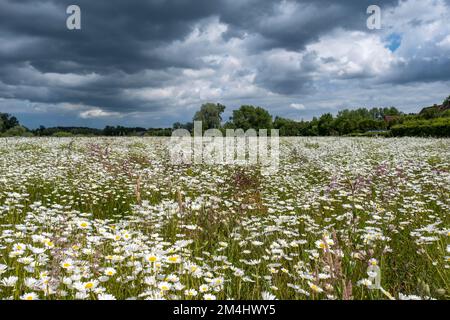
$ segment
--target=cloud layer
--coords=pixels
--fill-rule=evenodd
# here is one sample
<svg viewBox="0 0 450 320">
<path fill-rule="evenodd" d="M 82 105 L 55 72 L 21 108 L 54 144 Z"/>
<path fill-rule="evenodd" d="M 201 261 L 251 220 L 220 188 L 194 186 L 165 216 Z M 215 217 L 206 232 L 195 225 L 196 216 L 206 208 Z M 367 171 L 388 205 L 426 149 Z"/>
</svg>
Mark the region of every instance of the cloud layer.
<svg viewBox="0 0 450 320">
<path fill-rule="evenodd" d="M 66 9 L 73 1 L 59 0 L 0 0 L 0 112 L 15 113 L 26 125 L 88 125 L 101 127 L 106 124 L 150 126 L 169 126 L 173 121 L 188 121 L 200 104 L 209 101 L 222 103 L 232 108 L 251 103 L 265 107 L 274 114 L 299 119 L 347 107 L 394 105 L 408 112 L 442 100 L 450 94 L 450 1 L 434 0 L 378 1 L 382 11 L 382 30 L 370 30 L 366 28 L 367 8 L 373 2 L 362 0 L 342 1 L 194 0 L 143 0 L 76 1 L 82 12 L 82 31 L 69 31 L 66 27 Z"/>
</svg>

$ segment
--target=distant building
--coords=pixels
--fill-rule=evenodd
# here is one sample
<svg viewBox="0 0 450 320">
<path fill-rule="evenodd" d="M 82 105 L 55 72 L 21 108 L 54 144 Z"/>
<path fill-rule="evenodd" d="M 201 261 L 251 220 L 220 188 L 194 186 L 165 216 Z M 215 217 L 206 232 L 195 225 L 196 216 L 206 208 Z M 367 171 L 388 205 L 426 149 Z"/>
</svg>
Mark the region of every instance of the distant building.
<svg viewBox="0 0 450 320">
<path fill-rule="evenodd" d="M 423 108 L 419 114 L 422 115 L 430 112 L 434 112 L 439 113 L 447 111 L 445 110 L 450 110 L 450 103 L 446 103 L 448 104 L 437 105 L 435 104 L 434 106 Z"/>
</svg>

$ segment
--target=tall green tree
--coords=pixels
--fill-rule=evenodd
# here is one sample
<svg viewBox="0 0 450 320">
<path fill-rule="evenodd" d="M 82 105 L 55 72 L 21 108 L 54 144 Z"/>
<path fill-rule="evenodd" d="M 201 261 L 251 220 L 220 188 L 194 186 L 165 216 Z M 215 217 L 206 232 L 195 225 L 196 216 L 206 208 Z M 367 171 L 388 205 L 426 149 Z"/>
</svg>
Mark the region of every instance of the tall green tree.
<svg viewBox="0 0 450 320">
<path fill-rule="evenodd" d="M 0 131 L 3 132 L 10 129 L 20 125 L 19 122 L 16 117 L 10 115 L 6 113 L 0 113 Z"/>
<path fill-rule="evenodd" d="M 449 96 L 444 100 L 443 105 L 446 106 L 450 106 L 450 96 Z"/>
<path fill-rule="evenodd" d="M 243 105 L 237 110 L 233 110 L 233 115 L 230 120 L 232 125 L 235 129 L 242 129 L 245 131 L 252 129 L 258 130 L 261 129 L 273 129 L 273 124 L 272 117 L 268 111 L 262 108 L 249 105 Z"/>
<path fill-rule="evenodd" d="M 327 113 L 322 115 L 319 119 L 318 124 L 318 131 L 319 135 L 324 136 L 328 136 L 332 134 L 335 131 L 333 125 L 334 120 L 332 115 L 331 113 Z"/>
</svg>

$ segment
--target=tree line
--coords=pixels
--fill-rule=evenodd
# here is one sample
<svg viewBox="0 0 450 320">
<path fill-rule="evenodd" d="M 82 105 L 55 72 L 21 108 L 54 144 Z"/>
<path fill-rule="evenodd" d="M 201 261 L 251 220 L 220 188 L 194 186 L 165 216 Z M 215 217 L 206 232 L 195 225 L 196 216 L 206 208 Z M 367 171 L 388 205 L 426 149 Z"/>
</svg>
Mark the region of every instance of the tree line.
<svg viewBox="0 0 450 320">
<path fill-rule="evenodd" d="M 405 114 L 394 107 L 346 109 L 339 111 L 336 115 L 326 113 L 309 121 L 302 120 L 298 121 L 278 116 L 274 117 L 264 108 L 250 105 L 244 105 L 233 111 L 228 121 L 224 121 L 223 117 L 226 107 L 219 103 L 204 103 L 195 114 L 191 122 L 183 123 L 177 122 L 170 128 L 150 128 L 114 126 L 107 126 L 103 129 L 99 129 L 84 127 L 57 127 L 47 128 L 43 126 L 33 130 L 29 130 L 21 125 L 16 117 L 0 112 L 0 136 L 55 136 L 59 137 L 80 136 L 170 136 L 175 129 L 187 129 L 192 133 L 195 121 L 202 121 L 203 130 L 218 129 L 224 132 L 228 129 L 241 129 L 245 131 L 249 129 L 278 129 L 280 136 L 414 136 L 450 136 L 450 95 L 442 104 L 424 108 L 419 114 Z"/>
</svg>

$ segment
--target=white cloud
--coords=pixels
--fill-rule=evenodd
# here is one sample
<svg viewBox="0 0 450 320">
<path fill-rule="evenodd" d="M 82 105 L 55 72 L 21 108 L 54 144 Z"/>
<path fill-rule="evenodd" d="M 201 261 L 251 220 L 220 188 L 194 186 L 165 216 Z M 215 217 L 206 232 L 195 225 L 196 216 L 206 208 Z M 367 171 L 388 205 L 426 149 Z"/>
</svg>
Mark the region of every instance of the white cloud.
<svg viewBox="0 0 450 320">
<path fill-rule="evenodd" d="M 84 111 L 80 113 L 80 117 L 84 119 L 95 118 L 113 117 L 117 117 L 121 115 L 120 113 L 116 112 L 108 112 L 103 110 L 99 108 L 94 108 L 96 109 L 92 109 Z"/>
<path fill-rule="evenodd" d="M 317 58 L 319 77 L 333 77 L 342 78 L 365 77 L 375 77 L 389 70 L 392 64 L 395 60 L 395 56 L 384 44 L 380 36 L 358 31 L 350 32 L 346 30 L 338 29 L 331 34 L 321 37 L 319 41 L 307 46 L 307 50 L 317 54 Z"/>
<path fill-rule="evenodd" d="M 292 103 L 291 105 L 290 103 L 290 108 L 297 110 L 306 110 L 306 107 L 302 104 L 296 103 Z"/>
</svg>

